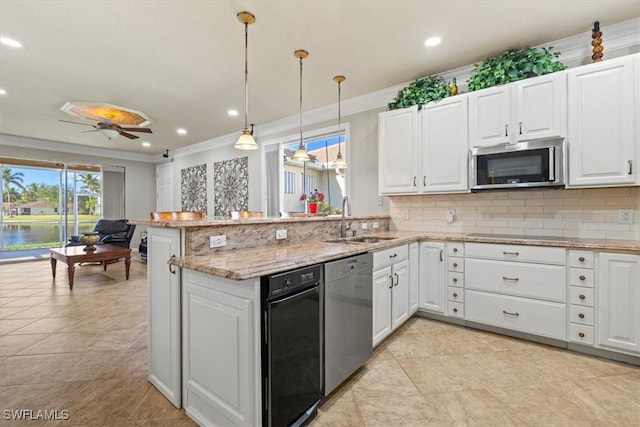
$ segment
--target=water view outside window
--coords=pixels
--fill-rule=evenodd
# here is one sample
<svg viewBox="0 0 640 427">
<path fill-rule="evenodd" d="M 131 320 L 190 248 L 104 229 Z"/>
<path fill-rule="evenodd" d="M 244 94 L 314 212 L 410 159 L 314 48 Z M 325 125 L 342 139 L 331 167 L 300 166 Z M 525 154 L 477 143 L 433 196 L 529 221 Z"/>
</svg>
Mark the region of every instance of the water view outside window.
<svg viewBox="0 0 640 427">
<path fill-rule="evenodd" d="M 0 251 L 7 251 L 64 246 L 70 236 L 92 231 L 101 214 L 102 173 L 97 166 L 68 165 L 18 159 L 0 159 L 2 206 L 0 221 Z"/>
</svg>

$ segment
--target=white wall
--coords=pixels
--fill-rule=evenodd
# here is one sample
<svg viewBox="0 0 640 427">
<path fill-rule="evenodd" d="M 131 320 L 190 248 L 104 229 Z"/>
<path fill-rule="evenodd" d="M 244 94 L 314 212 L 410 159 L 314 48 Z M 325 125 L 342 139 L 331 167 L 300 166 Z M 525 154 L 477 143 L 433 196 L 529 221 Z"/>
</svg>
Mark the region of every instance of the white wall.
<svg viewBox="0 0 640 427">
<path fill-rule="evenodd" d="M 129 219 L 147 219 L 151 211 L 155 210 L 155 167 L 153 163 L 120 159 L 116 157 L 102 157 L 63 151 L 57 151 L 53 149 L 40 149 L 27 147 L 35 144 L 45 147 L 54 147 L 60 144 L 37 140 L 0 134 L 0 156 L 52 161 L 57 162 L 73 162 L 85 164 L 105 166 L 120 166 L 125 168 L 125 216 Z M 135 249 L 139 244 L 141 227 L 137 227 L 130 248 Z M 20 146 L 16 146 L 16 142 L 20 143 Z"/>
</svg>

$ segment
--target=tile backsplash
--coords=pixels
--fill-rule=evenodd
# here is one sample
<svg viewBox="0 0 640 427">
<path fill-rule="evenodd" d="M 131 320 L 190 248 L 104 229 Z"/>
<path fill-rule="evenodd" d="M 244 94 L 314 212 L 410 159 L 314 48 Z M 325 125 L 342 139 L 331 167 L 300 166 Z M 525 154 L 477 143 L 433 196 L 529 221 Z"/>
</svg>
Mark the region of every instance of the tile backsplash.
<svg viewBox="0 0 640 427">
<path fill-rule="evenodd" d="M 414 230 L 419 231 L 503 234 L 533 236 L 547 236 L 606 239 L 640 240 L 640 228 L 638 224 L 640 212 L 640 187 L 619 187 L 613 188 L 560 190 L 556 189 L 484 192 L 465 194 L 390 196 L 391 228 L 402 231 Z M 633 224 L 618 224 L 618 209 L 633 209 Z M 455 222 L 447 223 L 448 210 L 455 210 Z"/>
</svg>

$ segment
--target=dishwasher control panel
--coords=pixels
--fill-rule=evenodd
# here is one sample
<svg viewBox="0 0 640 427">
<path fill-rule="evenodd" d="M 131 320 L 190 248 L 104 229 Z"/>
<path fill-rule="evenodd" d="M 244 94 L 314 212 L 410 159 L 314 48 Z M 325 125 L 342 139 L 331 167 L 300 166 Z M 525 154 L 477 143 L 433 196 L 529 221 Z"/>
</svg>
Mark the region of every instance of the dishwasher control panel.
<svg viewBox="0 0 640 427">
<path fill-rule="evenodd" d="M 315 285 L 322 282 L 322 265 L 315 265 L 299 269 L 285 272 L 274 275 L 268 277 L 267 286 L 267 298 L 275 297 L 290 293 L 303 288 Z"/>
</svg>

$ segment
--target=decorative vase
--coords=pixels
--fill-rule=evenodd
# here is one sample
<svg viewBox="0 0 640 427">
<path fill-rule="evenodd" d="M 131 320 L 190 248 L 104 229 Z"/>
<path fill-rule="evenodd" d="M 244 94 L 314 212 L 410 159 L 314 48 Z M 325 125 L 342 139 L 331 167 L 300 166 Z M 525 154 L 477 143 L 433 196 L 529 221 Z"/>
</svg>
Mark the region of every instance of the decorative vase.
<svg viewBox="0 0 640 427">
<path fill-rule="evenodd" d="M 90 233 L 84 233 L 80 239 L 81 242 L 86 245 L 84 249 L 82 250 L 87 251 L 92 251 L 96 250 L 95 244 L 97 244 L 100 238 L 98 233 L 92 232 Z"/>
<path fill-rule="evenodd" d="M 314 214 L 318 213 L 317 212 L 318 204 L 317 202 L 310 202 L 309 201 L 308 206 L 309 213 Z"/>
</svg>

